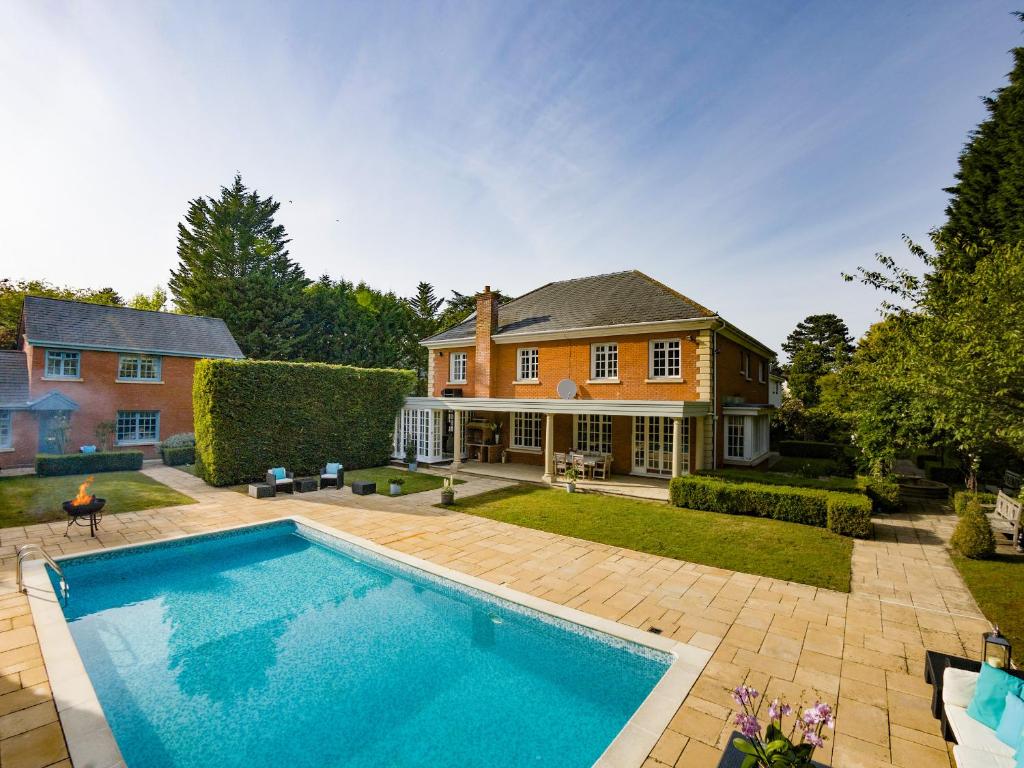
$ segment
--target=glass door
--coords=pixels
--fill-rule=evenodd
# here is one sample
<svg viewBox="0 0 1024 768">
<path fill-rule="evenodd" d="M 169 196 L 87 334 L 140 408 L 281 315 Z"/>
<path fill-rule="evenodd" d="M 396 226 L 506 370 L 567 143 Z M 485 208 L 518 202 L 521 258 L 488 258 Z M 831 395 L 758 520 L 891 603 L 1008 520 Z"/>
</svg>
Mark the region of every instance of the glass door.
<svg viewBox="0 0 1024 768">
<path fill-rule="evenodd" d="M 634 417 L 633 473 L 664 476 L 671 476 L 673 447 L 673 426 L 671 417 Z M 688 470 L 688 450 L 689 446 L 688 433 L 688 419 L 682 419 L 682 470 L 685 474 Z"/>
</svg>

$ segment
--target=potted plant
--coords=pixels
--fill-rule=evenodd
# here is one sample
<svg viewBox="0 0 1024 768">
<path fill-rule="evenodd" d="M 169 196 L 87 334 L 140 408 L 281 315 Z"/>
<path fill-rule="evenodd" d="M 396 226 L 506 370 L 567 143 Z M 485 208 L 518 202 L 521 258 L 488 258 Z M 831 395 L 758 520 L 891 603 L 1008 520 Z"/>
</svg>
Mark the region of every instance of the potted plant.
<svg viewBox="0 0 1024 768">
<path fill-rule="evenodd" d="M 745 755 L 742 764 L 743 768 L 812 768 L 819 765 L 812 760 L 814 749 L 822 746 L 824 741 L 823 732 L 825 728 L 834 729 L 835 721 L 830 705 L 820 702 L 799 712 L 794 712 L 793 708 L 777 699 L 772 701 L 767 710 L 768 723 L 762 735 L 762 727 L 755 714 L 755 700 L 761 695 L 757 690 L 745 685 L 740 685 L 732 691 L 732 698 L 743 710 L 735 716 L 734 724 L 738 727 L 740 735 L 733 739 L 730 747 Z M 794 722 L 787 735 L 783 730 L 782 719 L 794 714 Z"/>
<path fill-rule="evenodd" d="M 443 485 L 441 493 L 441 504 L 445 506 L 450 506 L 454 504 L 455 498 L 454 482 L 452 477 L 445 477 L 443 480 Z"/>
<path fill-rule="evenodd" d="M 570 467 L 565 471 L 564 476 L 566 483 L 566 489 L 568 493 L 574 493 L 576 490 L 576 482 L 578 478 L 578 471 L 574 468 Z"/>
<path fill-rule="evenodd" d="M 393 477 L 389 479 L 389 490 L 391 496 L 399 496 L 402 492 L 402 487 L 405 483 L 405 479 L 401 477 Z"/>
<path fill-rule="evenodd" d="M 405 449 L 405 457 L 409 472 L 410 471 L 416 471 L 417 465 L 417 448 L 415 440 L 411 437 L 406 440 Z"/>
</svg>

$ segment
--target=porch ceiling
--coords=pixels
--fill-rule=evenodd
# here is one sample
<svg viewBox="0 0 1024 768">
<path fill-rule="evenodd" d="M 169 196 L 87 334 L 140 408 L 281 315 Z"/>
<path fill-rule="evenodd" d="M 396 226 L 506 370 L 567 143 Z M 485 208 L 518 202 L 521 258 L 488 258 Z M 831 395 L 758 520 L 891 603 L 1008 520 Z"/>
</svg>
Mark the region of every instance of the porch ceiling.
<svg viewBox="0 0 1024 768">
<path fill-rule="evenodd" d="M 576 399 L 569 400 L 549 399 L 408 397 L 405 404 L 407 408 L 459 411 L 525 412 L 564 414 L 596 414 L 618 416 L 698 417 L 712 413 L 709 401 L 663 401 Z"/>
</svg>

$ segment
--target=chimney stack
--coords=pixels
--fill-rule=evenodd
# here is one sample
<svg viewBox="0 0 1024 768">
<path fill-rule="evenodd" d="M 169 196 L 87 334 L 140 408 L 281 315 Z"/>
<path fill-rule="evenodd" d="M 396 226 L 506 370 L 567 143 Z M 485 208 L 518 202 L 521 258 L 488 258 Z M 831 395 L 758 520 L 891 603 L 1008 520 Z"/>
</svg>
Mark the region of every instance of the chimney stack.
<svg viewBox="0 0 1024 768">
<path fill-rule="evenodd" d="M 492 337 L 498 327 L 498 297 L 491 291 L 490 286 L 485 286 L 483 292 L 476 296 L 475 357 L 474 362 L 475 376 L 473 397 L 492 397 L 491 389 L 493 358 L 493 342 Z"/>
</svg>

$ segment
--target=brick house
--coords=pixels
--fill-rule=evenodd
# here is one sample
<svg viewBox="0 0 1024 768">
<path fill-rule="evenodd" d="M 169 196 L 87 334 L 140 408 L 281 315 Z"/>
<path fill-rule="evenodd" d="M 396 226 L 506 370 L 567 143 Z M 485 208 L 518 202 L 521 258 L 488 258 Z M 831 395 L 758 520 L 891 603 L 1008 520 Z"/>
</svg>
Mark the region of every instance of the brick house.
<svg viewBox="0 0 1024 768">
<path fill-rule="evenodd" d="M 194 363 L 201 358 L 243 358 L 242 353 L 222 319 L 123 308 L 38 297 L 26 297 L 20 322 L 18 350 L 0 351 L 0 466 L 31 466 L 37 453 L 53 453 L 57 446 L 55 426 L 65 422 L 69 425 L 65 448 L 69 453 L 99 442 L 96 429 L 103 421 L 115 425 L 108 448 L 142 450 L 147 457 L 156 457 L 159 441 L 172 434 L 193 431 L 192 384 Z"/>
<path fill-rule="evenodd" d="M 554 453 L 577 450 L 611 455 L 613 473 L 671 477 L 701 468 L 757 465 L 769 456 L 770 365 L 774 352 L 712 311 L 637 270 L 550 283 L 501 306 L 488 287 L 477 297 L 477 311 L 463 323 L 420 342 L 430 350 L 427 397 L 409 397 L 395 425 L 394 456 L 403 457 L 406 441 L 415 439 L 420 462 L 451 462 L 456 469 L 466 460 L 517 462 L 542 466 L 544 479 L 551 479 Z"/>
</svg>

